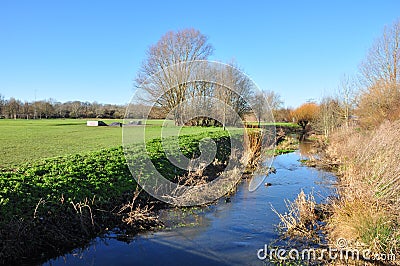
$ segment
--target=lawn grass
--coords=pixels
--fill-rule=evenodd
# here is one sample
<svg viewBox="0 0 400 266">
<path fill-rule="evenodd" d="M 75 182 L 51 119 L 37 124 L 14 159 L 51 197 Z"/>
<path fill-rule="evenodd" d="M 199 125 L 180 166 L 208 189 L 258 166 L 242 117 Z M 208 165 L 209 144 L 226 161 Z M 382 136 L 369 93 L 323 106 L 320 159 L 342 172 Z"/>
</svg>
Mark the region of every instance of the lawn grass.
<svg viewBox="0 0 400 266">
<path fill-rule="evenodd" d="M 122 145 L 122 128 L 118 127 L 86 127 L 86 119 L 53 119 L 31 120 L 15 120 L 5 119 L 0 121 L 0 168 L 14 168 L 22 164 L 35 161 L 46 158 L 71 154 L 81 154 Z M 146 139 L 152 139 L 160 136 L 161 126 L 164 120 L 149 120 L 142 123 L 146 125 Z M 179 134 L 184 135 L 196 134 L 207 131 L 215 131 L 222 130 L 218 128 L 184 127 Z M 167 121 L 167 130 L 175 127 L 172 121 Z M 134 130 L 143 131 L 143 126 L 136 126 L 129 129 Z M 108 124 L 112 122 L 122 122 L 122 120 L 107 120 L 101 119 Z M 136 141 L 140 142 L 139 137 Z"/>
<path fill-rule="evenodd" d="M 301 127 L 296 123 L 284 122 L 277 122 L 273 123 L 269 123 L 269 125 L 273 125 L 277 126 L 288 127 L 297 128 Z"/>
<path fill-rule="evenodd" d="M 263 126 L 278 126 L 285 127 L 296 128 L 300 127 L 297 123 L 285 122 L 261 122 L 260 125 Z M 258 125 L 258 122 L 247 122 L 247 124 L 254 125 Z"/>
</svg>

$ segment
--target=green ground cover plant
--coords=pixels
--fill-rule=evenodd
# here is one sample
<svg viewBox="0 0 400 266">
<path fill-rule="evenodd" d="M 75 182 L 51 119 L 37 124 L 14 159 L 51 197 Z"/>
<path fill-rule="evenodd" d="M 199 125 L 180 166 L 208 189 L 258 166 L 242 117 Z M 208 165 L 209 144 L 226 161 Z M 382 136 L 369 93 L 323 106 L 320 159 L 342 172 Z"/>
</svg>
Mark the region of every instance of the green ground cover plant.
<svg viewBox="0 0 400 266">
<path fill-rule="evenodd" d="M 122 128 L 118 127 L 87 127 L 85 119 L 67 119 L 19 120 L 3 119 L 0 122 L 0 168 L 15 168 L 22 164 L 29 162 L 37 161 L 41 159 L 72 154 L 81 154 L 119 146 L 122 142 Z M 147 140 L 159 137 L 164 120 L 148 120 L 143 122 L 146 126 L 146 136 Z M 223 130 L 220 128 L 183 127 L 179 135 L 188 135 Z M 175 126 L 172 121 L 167 120 L 165 124 L 166 128 L 163 130 L 173 130 Z M 142 132 L 144 126 L 136 126 L 129 129 Z M 122 122 L 122 120 L 101 120 L 108 124 L 115 122 Z M 141 138 L 136 141 L 140 142 Z"/>
</svg>

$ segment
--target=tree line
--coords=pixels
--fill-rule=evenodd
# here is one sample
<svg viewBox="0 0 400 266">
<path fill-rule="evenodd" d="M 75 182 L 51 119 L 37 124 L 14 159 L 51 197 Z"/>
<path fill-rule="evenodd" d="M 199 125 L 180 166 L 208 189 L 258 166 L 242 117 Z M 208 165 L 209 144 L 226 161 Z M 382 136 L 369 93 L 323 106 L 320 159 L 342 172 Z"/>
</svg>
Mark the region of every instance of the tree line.
<svg viewBox="0 0 400 266">
<path fill-rule="evenodd" d="M 33 101 L 31 102 L 18 100 L 13 97 L 6 99 L 0 93 L 0 118 L 15 119 L 38 119 L 61 118 L 101 118 L 120 119 L 124 118 L 127 105 L 107 104 L 103 104 L 95 102 L 70 101 L 62 103 L 52 99 L 46 100 Z M 131 107 L 130 118 L 141 118 L 146 117 L 150 109 L 148 106 L 138 104 Z M 151 118 L 159 118 L 160 114 L 154 111 L 150 115 Z"/>
<path fill-rule="evenodd" d="M 69 101 L 63 103 L 52 99 L 48 100 L 42 100 L 29 102 L 20 100 L 13 97 L 6 99 L 0 93 L 0 119 L 41 119 L 64 118 L 97 118 L 120 119 L 126 118 L 137 119 L 164 119 L 169 118 L 164 110 L 156 106 L 150 106 L 143 104 L 130 104 L 127 112 L 127 105 L 105 104 L 95 102 Z M 265 98 L 273 106 L 272 111 L 276 121 L 284 122 L 288 122 L 292 121 L 292 109 L 282 107 L 283 102 L 280 99 L 280 95 L 272 91 L 262 91 Z M 198 121 L 189 120 L 187 124 L 194 125 L 203 125 L 198 123 Z M 260 109 L 256 110 L 262 117 L 262 108 L 266 105 L 260 104 Z M 210 121 L 202 119 L 205 125 L 213 125 Z"/>
</svg>

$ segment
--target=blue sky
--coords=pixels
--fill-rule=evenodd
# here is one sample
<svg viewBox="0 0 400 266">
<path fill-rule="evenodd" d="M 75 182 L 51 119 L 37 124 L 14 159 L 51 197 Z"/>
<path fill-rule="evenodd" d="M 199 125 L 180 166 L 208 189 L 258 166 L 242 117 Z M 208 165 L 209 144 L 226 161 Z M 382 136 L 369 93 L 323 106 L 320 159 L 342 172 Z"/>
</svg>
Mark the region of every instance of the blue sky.
<svg viewBox="0 0 400 266">
<path fill-rule="evenodd" d="M 273 90 L 279 93 L 287 106 L 295 107 L 310 99 L 318 99 L 336 89 L 343 74 L 353 75 L 375 39 L 381 35 L 384 26 L 392 24 L 400 15 L 400 1 L 254 1 L 75 1 L 41 1 L 0 0 L 0 93 L 7 98 L 12 97 L 29 101 L 39 99 L 53 98 L 59 101 L 75 100 L 122 104 L 129 102 L 133 92 L 133 81 L 149 46 L 155 43 L 167 31 L 192 27 L 198 29 L 208 37 L 215 50 L 211 59 L 225 62 L 234 59 L 255 82 L 263 89 Z"/>
</svg>

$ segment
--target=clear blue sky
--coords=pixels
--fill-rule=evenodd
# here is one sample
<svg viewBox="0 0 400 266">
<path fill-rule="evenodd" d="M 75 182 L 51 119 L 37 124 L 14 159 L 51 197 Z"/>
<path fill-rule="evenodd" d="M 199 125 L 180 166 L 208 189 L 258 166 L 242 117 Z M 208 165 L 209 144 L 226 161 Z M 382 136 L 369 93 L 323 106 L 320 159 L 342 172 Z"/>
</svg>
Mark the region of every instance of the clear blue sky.
<svg viewBox="0 0 400 266">
<path fill-rule="evenodd" d="M 133 92 L 133 80 L 149 46 L 157 41 L 167 31 L 193 27 L 205 34 L 215 49 L 212 59 L 222 61 L 234 59 L 261 88 L 277 91 L 282 97 L 286 106 L 297 106 L 311 98 L 318 99 L 336 89 L 343 74 L 354 74 L 374 39 L 380 36 L 385 25 L 389 25 L 400 16 L 400 1 L 321 1 L 187 1 L 36 1 L 0 0 L 0 93 L 7 98 L 11 97 L 31 101 L 36 96 L 38 100 L 52 98 L 61 101 L 75 100 L 122 104 L 128 102 Z"/>
</svg>

